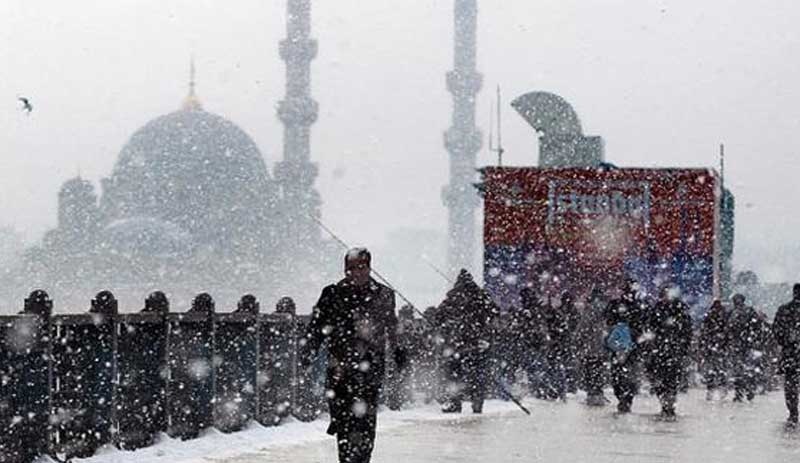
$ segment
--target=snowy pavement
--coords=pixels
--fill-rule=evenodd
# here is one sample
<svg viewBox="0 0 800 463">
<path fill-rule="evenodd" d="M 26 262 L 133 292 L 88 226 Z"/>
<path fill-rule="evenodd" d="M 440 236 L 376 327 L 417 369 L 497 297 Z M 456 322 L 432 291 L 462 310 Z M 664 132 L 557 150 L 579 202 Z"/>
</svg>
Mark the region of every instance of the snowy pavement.
<svg viewBox="0 0 800 463">
<path fill-rule="evenodd" d="M 579 397 L 573 397 L 567 404 L 525 400 L 533 414 L 527 417 L 510 403 L 492 401 L 486 404 L 484 415 L 441 415 L 433 405 L 398 412 L 384 411 L 379 416 L 377 446 L 373 459 L 374 463 L 470 462 L 714 462 L 737 463 L 800 461 L 800 432 L 786 433 L 782 425 L 785 415 L 781 391 L 767 396 L 758 396 L 753 404 L 735 404 L 729 401 L 706 402 L 702 391 L 695 390 L 678 398 L 679 421 L 672 423 L 655 420 L 658 409 L 657 401 L 645 394 L 637 397 L 632 415 L 616 416 L 613 405 L 598 409 L 583 406 Z M 135 462 L 172 463 L 325 463 L 337 461 L 334 440 L 324 434 L 326 419 L 312 423 L 290 422 L 275 428 L 266 428 L 256 425 L 245 431 L 227 435 L 212 431 L 200 439 L 184 442 L 165 439 L 153 447 L 135 452 L 125 452 L 109 449 L 90 459 L 77 461 L 84 463 L 131 463 Z"/>
</svg>

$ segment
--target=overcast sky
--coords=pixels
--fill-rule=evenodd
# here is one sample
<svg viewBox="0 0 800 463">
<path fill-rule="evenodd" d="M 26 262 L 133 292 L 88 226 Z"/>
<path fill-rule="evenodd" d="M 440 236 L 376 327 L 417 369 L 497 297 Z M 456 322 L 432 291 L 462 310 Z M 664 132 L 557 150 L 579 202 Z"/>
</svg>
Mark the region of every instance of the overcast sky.
<svg viewBox="0 0 800 463">
<path fill-rule="evenodd" d="M 608 160 L 624 166 L 717 166 L 718 143 L 725 142 L 728 156 L 726 176 L 737 198 L 737 263 L 755 267 L 769 279 L 798 279 L 800 216 L 797 212 L 800 123 L 800 5 L 793 1 L 663 0 L 479 0 L 479 67 L 486 81 L 479 99 L 479 121 L 486 134 L 494 86 L 501 84 L 507 100 L 534 89 L 562 94 L 576 108 L 587 134 L 604 136 Z M 109 174 L 126 139 L 148 120 L 178 108 L 186 92 L 190 53 L 196 54 L 198 94 L 206 109 L 236 122 L 256 141 L 270 167 L 281 157 L 281 127 L 273 109 L 284 93 L 283 65 L 278 56 L 278 42 L 285 34 L 285 1 L 273 0 L 94 0 L 3 0 L 0 4 L 0 224 L 12 225 L 33 240 L 55 224 L 57 191 L 63 181 L 78 173 L 95 182 Z M 439 196 L 448 174 L 441 133 L 449 126 L 450 102 L 443 76 L 452 66 L 452 0 L 319 0 L 314 3 L 312 30 L 321 50 L 313 66 L 313 94 L 320 104 L 320 119 L 313 129 L 313 158 L 319 165 L 324 220 L 348 240 L 376 246 L 398 227 L 446 229 L 446 215 Z M 535 164 L 535 135 L 509 107 L 504 108 L 507 159 L 517 164 Z M 19 110 L 17 95 L 29 96 L 36 109 L 29 117 Z M 484 149 L 479 164 L 494 162 Z"/>
</svg>

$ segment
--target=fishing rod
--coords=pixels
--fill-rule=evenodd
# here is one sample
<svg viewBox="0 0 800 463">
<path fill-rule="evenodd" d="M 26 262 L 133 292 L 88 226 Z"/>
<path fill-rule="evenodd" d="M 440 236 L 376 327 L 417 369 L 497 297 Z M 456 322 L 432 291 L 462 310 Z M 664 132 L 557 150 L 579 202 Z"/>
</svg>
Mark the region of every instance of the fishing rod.
<svg viewBox="0 0 800 463">
<path fill-rule="evenodd" d="M 435 326 L 432 321 L 427 318 L 424 313 L 417 308 L 406 296 L 393 285 L 377 270 L 373 267 L 371 267 L 371 272 L 383 283 L 391 289 L 407 304 L 427 323 L 432 327 Z M 309 215 L 310 218 L 314 221 L 336 241 L 347 250 L 352 249 L 349 245 L 316 217 Z"/>
<path fill-rule="evenodd" d="M 455 284 L 455 282 L 445 273 L 430 261 L 425 254 L 421 254 L 420 256 L 427 265 L 443 278 L 450 284 Z"/>
<path fill-rule="evenodd" d="M 384 277 L 375 269 L 371 267 L 371 272 L 399 296 L 420 315 L 425 322 L 432 328 L 436 328 L 436 325 L 430 320 L 407 298 L 398 290 Z M 506 396 L 526 414 L 531 416 L 531 412 L 509 391 L 505 387 L 498 378 L 495 385 L 502 394 Z M 310 218 L 315 222 L 335 240 L 347 250 L 352 249 L 349 245 L 316 217 L 309 215 Z M 449 282 L 452 282 L 451 279 L 423 256 L 422 256 L 429 266 L 436 270 L 439 275 Z"/>
</svg>

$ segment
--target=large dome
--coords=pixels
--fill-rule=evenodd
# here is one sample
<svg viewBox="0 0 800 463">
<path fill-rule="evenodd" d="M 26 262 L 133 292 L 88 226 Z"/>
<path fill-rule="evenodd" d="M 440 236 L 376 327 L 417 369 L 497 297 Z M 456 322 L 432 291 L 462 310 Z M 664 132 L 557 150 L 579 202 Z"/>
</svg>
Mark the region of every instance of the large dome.
<svg viewBox="0 0 800 463">
<path fill-rule="evenodd" d="M 228 120 L 200 109 L 199 105 L 189 105 L 178 111 L 156 118 L 134 133 L 122 150 L 110 178 L 103 180 L 103 193 L 100 207 L 107 222 L 134 217 L 149 217 L 173 223 L 189 233 L 198 241 L 218 240 L 233 235 L 244 226 L 264 225 L 262 220 L 268 217 L 274 199 L 274 192 L 265 163 L 256 145 L 246 133 Z"/>
</svg>

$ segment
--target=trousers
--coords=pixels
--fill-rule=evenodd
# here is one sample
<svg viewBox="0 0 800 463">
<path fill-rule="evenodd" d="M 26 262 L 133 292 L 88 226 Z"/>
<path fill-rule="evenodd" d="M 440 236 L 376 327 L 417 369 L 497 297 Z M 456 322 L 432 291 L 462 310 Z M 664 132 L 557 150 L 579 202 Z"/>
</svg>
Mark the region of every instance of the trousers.
<svg viewBox="0 0 800 463">
<path fill-rule="evenodd" d="M 800 387 L 800 370 L 795 367 L 784 368 L 784 387 L 785 403 L 790 415 L 794 417 L 798 417 L 798 390 Z"/>
</svg>

